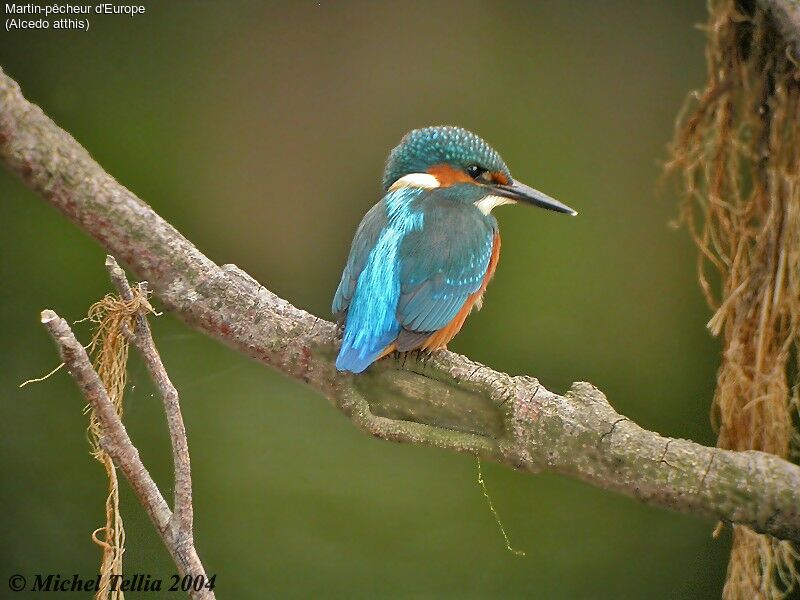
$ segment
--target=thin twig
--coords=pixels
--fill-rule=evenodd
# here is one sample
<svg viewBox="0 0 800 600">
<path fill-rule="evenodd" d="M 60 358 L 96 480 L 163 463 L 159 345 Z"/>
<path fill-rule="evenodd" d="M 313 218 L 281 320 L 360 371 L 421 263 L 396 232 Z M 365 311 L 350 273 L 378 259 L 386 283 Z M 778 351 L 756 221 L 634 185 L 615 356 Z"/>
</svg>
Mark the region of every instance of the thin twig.
<svg viewBox="0 0 800 600">
<path fill-rule="evenodd" d="M 172 383 L 157 351 L 146 316 L 143 311 L 139 311 L 136 316 L 135 330 L 129 338 L 142 355 L 153 380 L 163 400 L 172 447 L 175 479 L 174 510 L 171 525 L 180 539 L 193 544 L 193 510 L 190 460 L 187 437 L 180 407 L 178 392 Z M 112 255 L 108 255 L 105 263 L 111 280 L 124 300 L 129 301 L 133 299 L 133 291 L 123 271 Z M 147 297 L 147 282 L 139 282 L 139 290 L 143 298 Z"/>
</svg>

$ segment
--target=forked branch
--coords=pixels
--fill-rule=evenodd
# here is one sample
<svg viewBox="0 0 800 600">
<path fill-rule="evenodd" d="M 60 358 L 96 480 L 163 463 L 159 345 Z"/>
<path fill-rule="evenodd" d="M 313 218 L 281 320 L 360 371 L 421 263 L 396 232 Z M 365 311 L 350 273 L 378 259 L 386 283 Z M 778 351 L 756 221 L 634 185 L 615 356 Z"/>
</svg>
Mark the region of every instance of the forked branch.
<svg viewBox="0 0 800 600">
<path fill-rule="evenodd" d="M 180 408 L 178 392 L 171 381 L 156 349 L 145 313 L 140 310 L 136 316 L 134 331 L 124 332 L 129 340 L 140 352 L 163 400 L 171 442 L 173 455 L 175 487 L 174 500 L 174 513 L 171 524 L 174 534 L 179 542 L 193 544 L 193 513 L 190 460 L 186 433 Z M 118 265 L 114 257 L 109 255 L 105 263 L 112 281 L 123 300 L 130 302 L 134 298 L 133 291 L 123 271 Z M 147 282 L 139 282 L 140 297 L 147 298 Z"/>
<path fill-rule="evenodd" d="M 192 580 L 207 585 L 208 578 L 195 549 L 192 527 L 191 477 L 187 442 L 176 390 L 171 383 L 154 344 L 145 315 L 141 310 L 136 314 L 134 331 L 123 332 L 141 353 L 164 402 L 173 450 L 175 485 L 175 512 L 171 511 L 159 489 L 141 460 L 137 449 L 131 440 L 97 372 L 93 367 L 85 349 L 76 339 L 67 322 L 51 310 L 43 310 L 41 320 L 56 343 L 64 364 L 95 413 L 102 429 L 100 444 L 121 470 L 148 514 L 174 561 L 181 576 L 191 575 Z M 133 292 L 123 272 L 110 255 L 106 262 L 111 278 L 124 301 L 131 302 L 134 298 Z M 214 592 L 206 587 L 197 590 L 190 586 L 190 596 L 202 600 L 214 600 Z M 146 286 L 140 284 L 143 293 L 146 298 Z"/>
</svg>

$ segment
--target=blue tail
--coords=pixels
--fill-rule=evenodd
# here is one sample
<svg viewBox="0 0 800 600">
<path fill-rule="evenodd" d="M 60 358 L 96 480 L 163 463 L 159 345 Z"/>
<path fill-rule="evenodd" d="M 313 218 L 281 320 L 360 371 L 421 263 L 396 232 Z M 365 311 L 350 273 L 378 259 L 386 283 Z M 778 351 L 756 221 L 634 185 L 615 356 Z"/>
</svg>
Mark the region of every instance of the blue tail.
<svg viewBox="0 0 800 600">
<path fill-rule="evenodd" d="M 351 339 L 356 336 L 345 335 L 336 362 L 336 368 L 340 371 L 348 371 L 354 373 L 361 373 L 378 358 L 387 346 L 396 339 L 398 331 L 391 331 L 378 338 L 366 340 Z"/>
</svg>

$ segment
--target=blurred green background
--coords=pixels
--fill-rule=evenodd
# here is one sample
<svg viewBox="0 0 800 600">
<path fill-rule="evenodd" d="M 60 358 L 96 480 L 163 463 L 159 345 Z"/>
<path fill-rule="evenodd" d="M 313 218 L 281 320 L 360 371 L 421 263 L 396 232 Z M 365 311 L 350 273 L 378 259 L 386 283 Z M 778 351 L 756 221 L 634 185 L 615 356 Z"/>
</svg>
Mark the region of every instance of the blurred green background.
<svg viewBox="0 0 800 600">
<path fill-rule="evenodd" d="M 655 192 L 667 141 L 684 97 L 704 81 L 703 2 L 572 1 L 500 2 L 149 2 L 144 17 L 93 16 L 90 31 L 2 32 L 0 63 L 30 98 L 80 141 L 106 169 L 150 204 L 217 262 L 234 262 L 294 304 L 326 317 L 356 223 L 378 197 L 382 165 L 390 148 L 411 128 L 449 122 L 477 131 L 499 149 L 516 176 L 579 209 L 578 219 L 511 206 L 497 211 L 503 234 L 503 259 L 481 310 L 450 347 L 503 371 L 535 375 L 552 390 L 564 391 L 573 380 L 589 380 L 604 390 L 616 408 L 645 427 L 673 436 L 714 443 L 707 419 L 719 349 L 703 327 L 709 315 L 695 283 L 694 252 L 686 231 L 667 227 L 676 212 L 674 195 Z M 236 354 L 165 315 L 153 322 L 157 343 L 182 396 L 192 456 L 198 549 L 223 598 L 388 597 L 415 598 L 719 598 L 730 541 L 710 539 L 714 522 L 645 507 L 627 498 L 553 475 L 524 475 L 493 464 L 483 466 L 487 484 L 514 545 L 528 552 L 524 559 L 508 554 L 476 481 L 476 462 L 469 457 L 370 440 L 309 389 Z M 37 316 L 47 306 L 74 320 L 110 288 L 103 267 L 104 251 L 6 172 L 0 170 L 0 269 L 4 290 L 0 316 L 0 448 L 0 597 L 11 573 L 96 573 L 100 554 L 88 535 L 102 524 L 106 477 L 88 455 L 82 399 L 65 373 L 19 390 L 20 381 L 46 373 L 59 362 Z M 162 410 L 140 362 L 133 357 L 124 420 L 164 492 L 171 495 L 171 460 Z M 166 577 L 175 569 L 140 507 L 123 483 L 127 571 Z"/>
</svg>

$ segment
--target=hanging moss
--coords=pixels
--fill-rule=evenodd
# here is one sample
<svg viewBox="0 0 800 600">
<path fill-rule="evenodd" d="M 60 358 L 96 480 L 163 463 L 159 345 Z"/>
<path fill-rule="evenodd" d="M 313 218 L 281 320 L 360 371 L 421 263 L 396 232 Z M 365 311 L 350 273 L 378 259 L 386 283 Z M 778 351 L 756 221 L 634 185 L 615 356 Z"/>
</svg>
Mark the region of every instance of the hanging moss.
<svg viewBox="0 0 800 600">
<path fill-rule="evenodd" d="M 787 458 L 797 457 L 798 365 L 800 310 L 800 69 L 791 46 L 782 37 L 773 16 L 760 9 L 763 3 L 711 0 L 707 32 L 708 80 L 705 89 L 691 95 L 678 122 L 667 170 L 680 176 L 684 198 L 680 206 L 680 220 L 688 227 L 699 249 L 697 267 L 699 283 L 714 313 L 707 327 L 723 340 L 723 351 L 712 408 L 712 421 L 718 432 L 718 446 L 736 450 L 757 449 Z M 723 597 L 727 599 L 781 598 L 799 587 L 797 547 L 736 525 Z"/>
<path fill-rule="evenodd" d="M 129 341 L 124 331 L 133 332 L 135 327 L 135 318 L 143 310 L 154 312 L 145 295 L 138 286 L 133 291 L 133 297 L 129 302 L 110 294 L 90 307 L 87 319 L 95 324 L 94 333 L 88 350 L 93 357 L 93 365 L 109 395 L 118 415 L 122 415 L 122 402 L 126 382 Z M 101 576 L 100 585 L 95 596 L 96 600 L 124 600 L 124 592 L 111 586 L 111 577 L 123 575 L 123 557 L 125 550 L 125 532 L 119 505 L 119 490 L 116 469 L 111 457 L 101 445 L 102 427 L 96 413 L 88 405 L 85 410 L 89 415 L 88 435 L 92 448 L 92 454 L 105 468 L 109 481 L 109 491 L 106 501 L 106 524 L 92 533 L 92 540 L 102 548 L 103 554 L 99 571 Z"/>
</svg>

